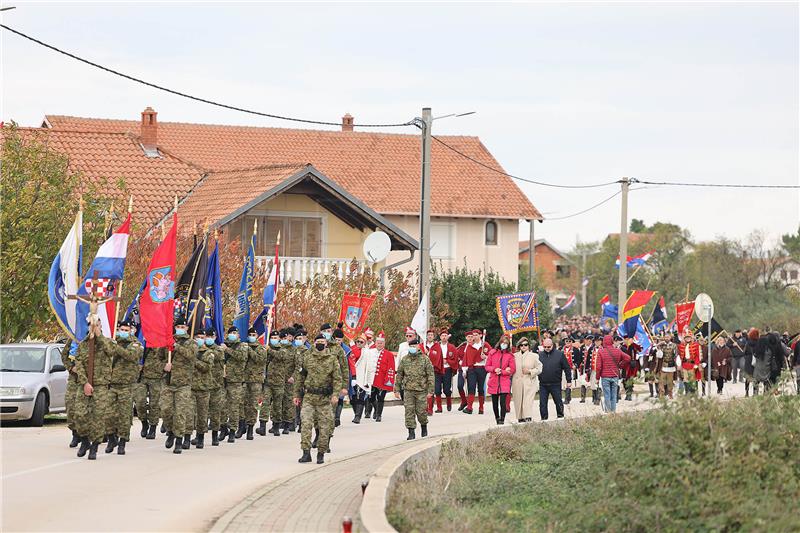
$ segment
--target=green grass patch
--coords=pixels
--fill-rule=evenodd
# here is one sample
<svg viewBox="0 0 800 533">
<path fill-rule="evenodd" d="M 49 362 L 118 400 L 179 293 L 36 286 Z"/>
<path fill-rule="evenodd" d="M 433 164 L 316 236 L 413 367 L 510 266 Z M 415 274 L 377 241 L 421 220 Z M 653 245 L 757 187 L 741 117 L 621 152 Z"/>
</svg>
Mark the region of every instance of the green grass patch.
<svg viewBox="0 0 800 533">
<path fill-rule="evenodd" d="M 505 431 L 493 430 L 471 444 L 446 443 L 437 458 L 415 462 L 401 477 L 390 494 L 386 512 L 390 522 L 399 532 L 546 531 L 684 532 L 689 531 L 800 531 L 800 397 L 771 395 L 723 402 L 689 398 L 645 413 L 598 417 L 558 424 L 527 424 Z"/>
</svg>

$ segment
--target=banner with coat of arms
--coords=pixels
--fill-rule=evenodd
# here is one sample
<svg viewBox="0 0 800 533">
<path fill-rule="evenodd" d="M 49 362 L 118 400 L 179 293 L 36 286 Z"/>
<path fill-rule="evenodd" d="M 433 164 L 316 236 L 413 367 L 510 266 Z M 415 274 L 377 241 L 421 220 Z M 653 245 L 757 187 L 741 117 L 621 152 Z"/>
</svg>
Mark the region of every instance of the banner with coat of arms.
<svg viewBox="0 0 800 533">
<path fill-rule="evenodd" d="M 515 334 L 520 332 L 535 331 L 539 329 L 539 320 L 535 292 L 526 292 L 497 296 L 496 299 L 496 307 L 501 327 L 505 334 Z"/>
<path fill-rule="evenodd" d="M 361 294 L 345 292 L 343 298 L 338 322 L 342 322 L 342 329 L 346 337 L 351 340 L 355 339 L 364 327 L 369 311 L 376 298 L 374 295 Z"/>
</svg>

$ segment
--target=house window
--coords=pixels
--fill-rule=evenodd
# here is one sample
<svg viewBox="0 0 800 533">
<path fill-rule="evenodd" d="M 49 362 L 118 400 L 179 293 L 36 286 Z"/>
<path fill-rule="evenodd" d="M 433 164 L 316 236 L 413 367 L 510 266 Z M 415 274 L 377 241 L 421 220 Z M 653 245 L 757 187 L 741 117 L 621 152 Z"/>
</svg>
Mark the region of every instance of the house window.
<svg viewBox="0 0 800 533">
<path fill-rule="evenodd" d="M 452 259 L 454 256 L 454 228 L 452 224 L 431 223 L 430 228 L 430 237 L 431 247 L 430 254 L 431 258 L 440 259 Z"/>
<path fill-rule="evenodd" d="M 558 278 L 569 278 L 571 274 L 571 267 L 568 265 L 556 265 L 556 273 Z"/>
<path fill-rule="evenodd" d="M 780 271 L 780 276 L 781 280 L 785 281 L 788 279 L 788 275 L 787 271 L 783 270 Z"/>
<path fill-rule="evenodd" d="M 498 231 L 497 222 L 491 220 L 486 223 L 485 228 L 485 244 L 488 246 L 496 246 L 498 243 Z"/>
<path fill-rule="evenodd" d="M 322 218 L 308 217 L 251 216 L 246 218 L 243 228 L 244 233 L 243 240 L 245 248 L 249 245 L 249 241 L 254 219 L 258 219 L 258 231 L 255 252 L 257 256 L 273 256 L 278 235 L 280 231 L 280 245 L 279 254 L 283 257 L 322 257 Z"/>
<path fill-rule="evenodd" d="M 790 273 L 790 278 L 793 282 L 794 281 L 798 280 L 798 270 L 792 270 Z"/>
</svg>

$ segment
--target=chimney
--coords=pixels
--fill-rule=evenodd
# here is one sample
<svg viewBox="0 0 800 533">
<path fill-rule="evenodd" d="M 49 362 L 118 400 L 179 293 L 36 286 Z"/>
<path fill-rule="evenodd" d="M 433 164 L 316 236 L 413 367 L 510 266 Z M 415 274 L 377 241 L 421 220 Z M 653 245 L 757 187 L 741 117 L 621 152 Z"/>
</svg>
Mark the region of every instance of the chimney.
<svg viewBox="0 0 800 533">
<path fill-rule="evenodd" d="M 342 131 L 344 132 L 353 131 L 353 127 L 354 119 L 348 112 L 342 118 Z"/>
<path fill-rule="evenodd" d="M 142 145 L 146 152 L 153 152 L 157 150 L 157 113 L 151 107 L 147 107 L 141 114 L 141 130 L 140 135 Z"/>
</svg>

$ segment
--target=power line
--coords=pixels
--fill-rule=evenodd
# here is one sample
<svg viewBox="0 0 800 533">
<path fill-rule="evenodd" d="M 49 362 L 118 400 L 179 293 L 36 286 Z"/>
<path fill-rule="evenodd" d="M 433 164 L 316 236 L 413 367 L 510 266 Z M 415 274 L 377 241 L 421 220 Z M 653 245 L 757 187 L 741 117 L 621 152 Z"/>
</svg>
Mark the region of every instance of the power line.
<svg viewBox="0 0 800 533">
<path fill-rule="evenodd" d="M 621 191 L 618 191 L 613 194 L 607 198 L 596 204 L 588 208 L 578 212 L 569 215 L 558 217 L 552 217 L 546 218 L 543 220 L 547 222 L 552 221 L 563 220 L 575 217 L 581 215 L 601 206 L 621 194 Z"/>
<path fill-rule="evenodd" d="M 155 84 L 101 65 L 58 48 L 3 24 L 0 24 L 2 28 L 41 46 L 88 65 L 112 74 L 149 87 L 199 102 L 204 103 L 218 107 L 263 117 L 300 123 L 333 126 L 341 126 L 341 122 L 332 122 L 299 118 L 272 114 L 226 104 L 195 96 Z M 403 127 L 414 125 L 414 120 L 402 123 L 380 124 L 354 124 L 354 126 L 365 128 L 380 128 Z"/>
<path fill-rule="evenodd" d="M 800 185 L 776 185 L 744 184 L 726 184 L 704 183 L 674 182 L 663 182 L 649 181 L 636 179 L 631 182 L 633 182 L 651 185 L 676 186 L 695 187 L 737 188 L 768 189 L 800 189 Z"/>
<path fill-rule="evenodd" d="M 459 155 L 487 169 L 502 175 L 521 181 L 538 185 L 559 188 L 576 189 L 595 188 L 618 184 L 618 180 L 605 183 L 592 184 L 586 185 L 568 185 L 549 183 L 521 177 L 506 173 L 471 157 L 446 143 L 437 137 L 432 135 L 433 139 L 447 148 Z"/>
</svg>

